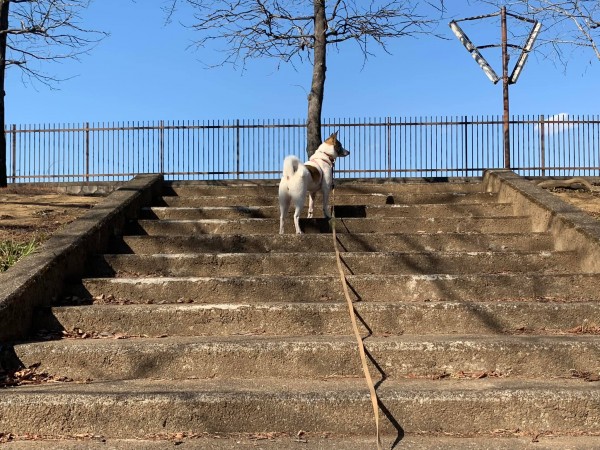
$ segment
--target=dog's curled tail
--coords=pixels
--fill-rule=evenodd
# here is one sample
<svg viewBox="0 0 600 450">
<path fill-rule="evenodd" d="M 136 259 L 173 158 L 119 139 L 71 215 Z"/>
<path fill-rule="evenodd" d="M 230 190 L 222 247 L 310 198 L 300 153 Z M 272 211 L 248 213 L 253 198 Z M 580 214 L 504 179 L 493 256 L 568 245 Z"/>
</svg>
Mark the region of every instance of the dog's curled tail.
<svg viewBox="0 0 600 450">
<path fill-rule="evenodd" d="M 296 173 L 301 163 L 298 157 L 291 155 L 285 158 L 283 164 L 283 177 L 288 179 Z"/>
</svg>

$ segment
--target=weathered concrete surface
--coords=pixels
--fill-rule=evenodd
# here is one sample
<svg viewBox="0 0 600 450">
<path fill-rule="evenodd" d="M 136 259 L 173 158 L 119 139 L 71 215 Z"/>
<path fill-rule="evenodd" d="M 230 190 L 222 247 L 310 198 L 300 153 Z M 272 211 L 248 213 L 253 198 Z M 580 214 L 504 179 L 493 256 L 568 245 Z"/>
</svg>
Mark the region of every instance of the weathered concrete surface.
<svg viewBox="0 0 600 450">
<path fill-rule="evenodd" d="M 122 231 L 128 219 L 135 217 L 142 206 L 149 204 L 160 188 L 162 178 L 158 176 L 138 176 L 125 186 L 110 195 L 83 216 L 52 236 L 41 248 L 32 255 L 20 261 L 8 271 L 0 274 L 0 342 L 23 337 L 29 332 L 33 310 L 38 306 L 48 305 L 63 292 L 64 284 L 71 279 L 81 276 L 85 269 L 87 257 L 90 253 L 101 252 L 105 250 L 111 238 Z"/>
<path fill-rule="evenodd" d="M 47 308 L 39 311 L 36 317 L 38 327 L 47 330 L 80 330 L 91 334 L 105 332 L 110 335 L 149 336 L 199 336 L 256 335 L 261 336 L 350 335 L 352 331 L 348 316 L 347 304 L 341 303 L 295 303 L 256 302 L 250 303 L 169 304 L 91 305 Z M 552 302 L 460 302 L 431 302 L 357 303 L 354 307 L 361 318 L 360 329 L 367 335 L 371 332 L 382 335 L 526 334 L 532 335 L 565 334 L 593 329 L 600 317 L 600 301 L 570 303 Z"/>
<path fill-rule="evenodd" d="M 258 433 L 246 435 L 232 435 L 196 436 L 192 433 L 178 435 L 174 434 L 171 440 L 163 440 L 156 438 L 152 440 L 116 439 L 106 439 L 99 436 L 95 438 L 64 440 L 16 441 L 2 445 L 8 450 L 162 450 L 175 446 L 179 449 L 192 450 L 241 450 L 245 449 L 260 450 L 297 450 L 301 448 L 305 450 L 373 450 L 375 438 L 357 437 L 341 437 L 333 436 L 323 437 L 304 432 L 298 437 L 292 434 L 287 436 L 265 433 Z M 409 450 L 583 450 L 597 450 L 600 446 L 600 438 L 592 436 L 563 437 L 538 435 L 532 432 L 530 436 L 509 438 L 492 435 L 480 437 L 420 437 L 405 435 L 397 438 L 385 436 L 382 440 L 384 448 L 399 448 Z"/>
<path fill-rule="evenodd" d="M 102 339 L 73 339 L 14 345 L 15 354 L 26 367 L 40 362 L 39 371 L 80 380 L 118 380 L 148 378 L 176 380 L 192 378 L 204 379 L 261 378 L 308 379 L 335 377 L 361 377 L 362 371 L 356 359 L 356 342 L 353 336 L 282 336 L 275 339 L 271 336 L 177 337 L 158 338 Z M 382 373 L 388 379 L 443 376 L 460 377 L 462 373 L 492 373 L 511 379 L 520 377 L 541 379 L 570 378 L 573 372 L 600 374 L 600 341 L 594 336 L 417 336 L 367 337 L 364 342 L 366 350 L 378 366 L 371 368 L 373 374 Z"/>
<path fill-rule="evenodd" d="M 459 215 L 463 217 L 484 216 L 508 216 L 513 214 L 513 205 L 509 203 L 461 203 L 457 204 L 432 204 L 410 205 L 399 204 L 387 205 L 339 205 L 335 207 L 335 216 L 339 218 L 364 217 L 449 217 Z M 143 209 L 141 219 L 185 219 L 189 220 L 206 219 L 264 218 L 279 218 L 280 210 L 278 206 L 226 206 L 204 207 L 152 207 Z M 323 218 L 322 208 L 317 208 L 314 212 L 316 217 Z M 289 215 L 293 215 L 293 208 L 290 208 Z"/>
<path fill-rule="evenodd" d="M 183 431 L 232 433 L 239 432 L 275 431 L 293 433 L 303 431 L 373 435 L 373 420 L 368 392 L 362 379 L 333 378 L 329 380 L 278 380 L 274 379 L 206 380 L 180 380 L 176 383 L 159 380 L 141 380 L 122 382 L 63 383 L 6 390 L 0 398 L 0 429 L 10 429 L 14 434 L 35 433 L 48 435 L 101 434 L 108 438 L 128 438 L 157 433 L 174 433 Z M 600 392 L 594 384 L 576 380 L 536 381 L 485 380 L 403 380 L 399 382 L 385 381 L 377 388 L 383 409 L 395 420 L 392 424 L 382 413 L 382 429 L 385 434 L 394 436 L 401 432 L 485 434 L 504 429 L 537 432 L 548 430 L 558 433 L 600 433 Z"/>
<path fill-rule="evenodd" d="M 427 275 L 346 275 L 354 301 L 437 301 L 444 300 L 467 301 L 532 301 L 536 300 L 581 301 L 596 299 L 600 288 L 600 278 L 595 274 L 480 274 L 458 275 L 441 274 Z M 91 278 L 82 280 L 83 290 L 74 291 L 80 298 L 105 297 L 111 296 L 118 300 L 134 303 L 161 302 L 175 303 L 179 299 L 201 303 L 214 303 L 215 297 L 229 303 L 251 303 L 257 301 L 294 302 L 344 301 L 339 277 L 313 275 L 301 277 L 278 275 L 266 276 L 206 277 Z"/>
<path fill-rule="evenodd" d="M 445 193 L 451 190 L 455 192 L 469 193 L 482 191 L 482 178 L 471 178 L 435 179 L 403 178 L 374 180 L 360 179 L 337 179 L 335 184 L 337 193 L 367 194 L 376 193 L 401 193 L 402 195 L 420 193 Z M 192 197 L 230 194 L 232 189 L 237 193 L 245 195 L 258 195 L 277 196 L 279 180 L 220 180 L 218 181 L 166 181 L 163 192 L 165 196 L 171 196 Z"/>
<path fill-rule="evenodd" d="M 46 182 L 24 183 L 15 183 L 10 185 L 14 187 L 25 187 L 29 186 L 38 187 L 42 187 L 46 189 L 50 189 L 58 193 L 64 193 L 72 195 L 108 195 L 120 187 L 127 183 L 123 181 L 116 181 L 106 182 L 94 181 L 92 182 Z"/>
<path fill-rule="evenodd" d="M 577 250 L 580 254 L 583 270 L 590 272 L 600 272 L 600 222 L 576 207 L 567 203 L 558 197 L 538 187 L 533 183 L 522 178 L 510 171 L 490 171 L 485 174 L 484 182 L 487 191 L 497 193 L 499 200 L 503 202 L 509 202 L 513 204 L 515 214 L 526 213 L 532 217 L 533 231 L 550 231 L 554 237 L 557 249 Z"/>
<path fill-rule="evenodd" d="M 128 275 L 181 277 L 185 276 L 200 277 L 210 276 L 218 272 L 222 276 L 263 275 L 261 274 L 303 276 L 308 273 L 326 275 L 337 275 L 338 271 L 334 255 L 330 252 L 312 253 L 254 253 L 194 253 L 144 255 L 136 254 L 108 254 L 95 256 L 89 263 L 93 268 L 91 275 L 99 277 L 122 276 Z M 478 272 L 482 273 L 529 272 L 562 273 L 576 271 L 579 265 L 579 258 L 577 252 L 506 252 L 381 252 L 347 253 L 343 255 L 343 262 L 349 274 L 456 274 Z"/>
<path fill-rule="evenodd" d="M 484 192 L 465 193 L 461 192 L 431 192 L 400 194 L 391 193 L 363 194 L 342 193 L 341 189 L 336 191 L 335 198 L 335 205 L 370 205 L 415 204 L 438 203 L 455 204 L 492 201 L 497 200 L 497 194 Z M 278 206 L 278 196 L 250 195 L 243 195 L 229 194 L 227 195 L 209 195 L 202 197 L 174 197 L 164 196 L 157 206 L 188 207 L 227 206 Z"/>
<path fill-rule="evenodd" d="M 399 233 L 392 234 L 376 233 L 340 233 L 337 238 L 341 252 L 414 251 L 434 252 L 439 251 L 456 252 L 501 251 L 547 251 L 555 249 L 552 237 L 549 233 L 526 233 L 515 232 L 502 234 L 462 233 L 421 233 L 417 234 Z M 308 253 L 319 252 L 330 252 L 333 247 L 332 234 L 312 234 L 260 235 L 256 234 L 240 235 L 207 235 L 188 236 L 124 236 L 113 241 L 111 248 L 112 252 L 148 254 L 167 253 L 229 252 L 251 252 L 262 253 L 303 251 Z"/>
<path fill-rule="evenodd" d="M 425 217 L 411 218 L 407 217 L 387 218 L 336 218 L 336 233 L 380 233 L 384 231 L 390 233 L 455 233 L 468 232 L 491 233 L 510 233 L 516 230 L 526 230 L 531 228 L 530 217 L 525 217 L 511 216 L 507 217 L 455 217 L 429 218 Z M 210 219 L 188 220 L 140 220 L 132 224 L 127 231 L 132 234 L 162 235 L 221 234 L 276 234 L 279 230 L 279 219 L 245 219 Z M 304 233 L 331 233 L 331 225 L 327 219 L 300 219 L 300 227 Z M 287 220 L 286 232 L 294 233 L 293 221 Z"/>
<path fill-rule="evenodd" d="M 94 299 L 97 304 L 46 308 L 36 314 L 37 325 L 47 329 L 87 332 L 103 339 L 74 339 L 14 345 L 14 355 L 22 363 L 41 362 L 40 370 L 97 380 L 91 383 L 64 383 L 6 389 L 0 397 L 0 431 L 67 436 L 81 433 L 116 438 L 143 437 L 163 433 L 254 433 L 274 431 L 295 436 L 296 432 L 349 434 L 348 448 L 359 448 L 374 431 L 372 412 L 350 330 L 338 276 L 330 269 L 332 235 L 257 235 L 255 229 L 243 229 L 244 234 L 191 236 L 188 228 L 185 236 L 134 236 L 113 240 L 111 251 L 150 253 L 187 253 L 183 256 L 117 256 L 100 270 L 124 270 L 120 279 L 83 279 L 84 291 L 64 300 L 77 304 Z M 355 205 L 345 210 L 355 222 L 368 221 L 370 207 L 384 218 L 371 233 L 341 233 L 337 238 L 348 262 L 347 275 L 381 402 L 381 414 L 386 443 L 404 435 L 425 434 L 431 439 L 441 436 L 536 436 L 546 431 L 566 437 L 600 433 L 600 396 L 595 379 L 600 371 L 598 273 L 582 273 L 571 253 L 556 252 L 551 232 L 538 230 L 539 217 L 513 220 L 529 214 L 516 203 L 509 212 L 500 189 L 478 195 L 483 185 L 457 186 L 434 183 L 395 189 L 380 183 L 372 196 L 366 184 L 340 186 L 335 203 Z M 231 219 L 272 214 L 276 208 L 262 209 L 259 205 L 275 205 L 274 185 L 246 188 L 244 195 L 230 195 L 223 189 L 186 190 L 201 209 L 212 203 L 223 209 L 237 209 Z M 409 218 L 422 222 L 469 223 L 469 230 L 419 229 L 390 233 L 390 223 L 407 224 Z M 511 216 L 512 226 L 492 235 L 472 228 L 479 216 L 491 223 Z M 481 441 L 450 442 L 448 448 L 477 448 Z M 519 442 L 493 439 L 491 449 Z M 489 202 L 503 202 L 499 208 Z"/>
</svg>

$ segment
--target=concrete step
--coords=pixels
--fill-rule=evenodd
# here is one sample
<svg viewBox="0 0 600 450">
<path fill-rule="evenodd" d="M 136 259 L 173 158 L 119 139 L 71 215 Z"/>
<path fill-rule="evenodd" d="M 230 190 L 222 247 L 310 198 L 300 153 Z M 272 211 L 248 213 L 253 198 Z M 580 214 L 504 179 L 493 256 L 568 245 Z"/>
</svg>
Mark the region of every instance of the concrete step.
<svg viewBox="0 0 600 450">
<path fill-rule="evenodd" d="M 335 216 L 339 218 L 360 217 L 460 217 L 485 216 L 509 216 L 513 214 L 513 205 L 509 203 L 495 203 L 489 204 L 477 203 L 465 204 L 385 205 L 370 206 L 358 205 L 339 205 L 335 207 Z M 219 207 L 156 207 L 142 208 L 141 219 L 184 219 L 188 220 L 209 219 L 277 218 L 279 218 L 280 210 L 278 206 L 223 206 Z M 323 217 L 322 208 L 316 208 L 314 217 Z M 290 208 L 289 215 L 293 215 L 293 208 Z M 302 213 L 306 214 L 306 210 Z"/>
<path fill-rule="evenodd" d="M 196 433 L 192 432 L 164 434 L 137 439 L 107 439 L 99 435 L 61 437 L 60 439 L 40 438 L 33 440 L 27 436 L 13 436 L 11 441 L 2 445 L 8 450 L 162 450 L 176 446 L 185 450 L 229 450 L 233 449 L 286 450 L 296 450 L 300 447 L 304 450 L 372 450 L 375 446 L 375 438 L 367 436 L 337 436 L 326 433 L 309 433 L 301 431 L 294 433 L 235 433 L 231 434 L 213 433 Z M 525 433 L 514 429 L 477 437 L 455 436 L 424 436 L 400 434 L 396 436 L 383 436 L 382 443 L 385 449 L 401 448 L 405 450 L 562 450 L 568 449 L 587 450 L 597 450 L 600 446 L 600 436 L 560 436 L 550 433 Z"/>
<path fill-rule="evenodd" d="M 180 277 L 191 276 L 202 277 L 216 275 L 223 276 L 264 275 L 334 275 L 339 274 L 334 253 L 331 251 L 320 253 L 196 253 L 143 255 L 139 254 L 115 254 L 97 255 L 89 262 L 94 271 L 89 275 L 98 277 L 147 275 Z M 343 262 L 350 274 L 422 274 L 435 273 L 439 274 L 529 272 L 559 273 L 576 271 L 580 265 L 579 258 L 576 252 L 506 252 L 499 252 L 347 252 L 343 254 Z"/>
<path fill-rule="evenodd" d="M 163 380 L 146 380 L 81 383 L 56 383 L 38 386 L 25 386 L 4 391 L 0 399 L 0 428 L 5 433 L 47 435 L 101 434 L 107 438 L 128 438 L 159 433 L 175 433 L 186 431 L 215 433 L 276 432 L 298 433 L 299 430 L 373 436 L 374 428 L 369 396 L 363 379 L 292 380 L 258 379 L 250 380 L 180 380 L 176 383 L 167 383 Z M 404 433 L 426 433 L 478 435 L 518 429 L 524 432 L 539 433 L 546 430 L 559 434 L 584 435 L 600 432 L 600 391 L 595 383 L 565 379 L 538 381 L 488 379 L 479 380 L 387 380 L 378 385 L 383 434 L 396 437 Z"/>
<path fill-rule="evenodd" d="M 531 230 L 531 221 L 529 217 L 507 217 L 421 218 L 400 217 L 396 218 L 358 218 L 336 219 L 337 233 L 442 233 L 455 232 L 506 233 Z M 141 220 L 133 222 L 127 227 L 126 233 L 131 234 L 164 235 L 217 234 L 275 234 L 279 232 L 279 219 L 203 219 L 201 220 Z M 331 229 L 328 219 L 300 219 L 300 226 L 304 233 L 329 233 Z M 286 222 L 286 231 L 292 233 L 294 229 L 292 218 Z"/>
<path fill-rule="evenodd" d="M 422 233 L 418 234 L 398 233 L 393 234 L 373 233 L 341 233 L 337 235 L 340 251 L 344 252 L 411 251 L 437 251 L 460 252 L 495 251 L 551 251 L 554 247 L 553 237 L 548 233 L 517 233 L 496 234 L 488 233 Z M 333 252 L 333 243 L 331 234 L 279 235 L 254 234 L 238 235 L 199 235 L 190 236 L 126 236 L 115 238 L 111 244 L 111 251 L 115 253 L 137 253 L 141 254 L 219 252 L 255 252 L 259 253 L 280 252 Z"/>
<path fill-rule="evenodd" d="M 404 204 L 427 204 L 436 203 L 453 204 L 481 202 L 489 203 L 497 201 L 499 196 L 495 193 L 476 192 L 466 193 L 461 192 L 415 193 L 389 193 L 361 194 L 345 193 L 341 190 L 336 190 L 335 197 L 331 199 L 330 204 L 341 205 L 369 205 Z M 269 195 L 260 194 L 252 195 L 239 195 L 229 191 L 219 195 L 212 195 L 193 197 L 165 196 L 156 200 L 155 206 L 192 207 L 225 206 L 279 206 L 277 194 Z M 320 207 L 320 199 L 316 205 Z"/>
<path fill-rule="evenodd" d="M 40 363 L 39 371 L 76 380 L 116 380 L 150 378 L 160 378 L 164 380 L 254 378 L 311 379 L 345 377 L 358 377 L 362 375 L 355 338 L 351 336 L 303 336 L 299 337 L 265 336 L 179 337 L 160 338 L 100 339 L 66 339 L 54 341 L 18 344 L 14 346 L 15 354 L 25 367 Z M 560 377 L 569 378 L 574 372 L 600 374 L 600 336 L 419 336 L 367 337 L 364 342 L 372 373 L 387 379 L 443 377 L 460 378 L 467 373 L 492 374 L 499 377 L 549 379 Z"/>
<path fill-rule="evenodd" d="M 35 318 L 36 330 L 67 331 L 79 330 L 80 334 L 116 336 L 185 336 L 260 335 L 275 336 L 298 335 L 329 335 L 352 334 L 346 303 L 338 302 L 309 303 L 295 302 L 280 303 L 256 301 L 252 303 L 164 304 L 94 305 L 56 307 L 39 310 Z M 378 335 L 520 334 L 553 335 L 569 335 L 580 332 L 595 332 L 600 314 L 600 302 L 442 302 L 400 302 L 358 302 L 353 305 L 360 318 L 359 326 L 362 332 Z"/>
<path fill-rule="evenodd" d="M 600 277 L 596 274 L 525 274 L 508 273 L 500 274 L 450 275 L 446 274 L 416 275 L 346 275 L 353 300 L 370 302 L 407 301 L 437 301 L 442 300 L 465 301 L 497 301 L 501 300 L 522 301 L 545 300 L 568 301 L 585 301 L 598 299 L 600 291 Z M 262 301 L 281 302 L 300 302 L 343 301 L 342 286 L 337 276 L 240 276 L 236 277 L 195 277 L 91 278 L 82 280 L 81 290 L 74 286 L 74 294 L 81 298 L 98 298 L 102 296 L 113 298 L 118 302 L 144 303 L 175 302 L 182 299 L 189 302 L 204 303 L 214 303 L 216 298 L 225 303 L 238 303 Z"/>
<path fill-rule="evenodd" d="M 361 182 L 339 179 L 336 182 L 336 191 L 347 193 L 399 193 L 403 194 L 414 193 L 442 193 L 451 192 L 464 193 L 481 192 L 485 190 L 481 180 L 450 182 L 383 182 L 379 183 Z M 188 197 L 235 194 L 242 195 L 278 195 L 279 180 L 268 182 L 254 183 L 250 182 L 230 183 L 223 185 L 219 185 L 203 183 L 191 183 L 166 182 L 162 192 L 164 196 L 183 196 Z"/>
<path fill-rule="evenodd" d="M 325 219 L 302 222 L 313 232 L 312 236 L 278 235 L 277 182 L 268 186 L 179 188 L 178 183 L 156 203 L 178 205 L 182 209 L 157 208 L 145 210 L 145 219 L 137 224 L 139 232 L 158 234 L 115 239 L 112 251 L 141 254 L 107 255 L 88 261 L 97 268 L 58 303 L 78 305 L 42 309 L 34 317 L 39 339 L 48 339 L 64 329 L 68 338 L 6 345 L 2 353 L 25 365 L 40 364 L 38 370 L 76 380 L 4 389 L 0 399 L 0 443 L 14 435 L 37 437 L 101 436 L 106 439 L 162 438 L 161 444 L 187 446 L 188 442 L 170 442 L 167 437 L 274 433 L 278 436 L 318 436 L 321 443 L 267 443 L 264 448 L 286 449 L 298 445 L 317 448 L 373 448 L 373 419 L 338 275 L 333 264 L 332 241 Z M 597 273 L 582 274 L 572 253 L 556 252 L 549 233 L 530 233 L 530 218 L 514 216 L 511 205 L 498 203 L 498 194 L 485 193 L 481 183 L 453 186 L 436 183 L 373 185 L 340 182 L 335 197 L 340 217 L 338 238 L 346 263 L 347 277 L 379 393 L 385 439 L 393 448 L 404 435 L 442 439 L 417 448 L 484 448 L 480 440 L 448 442 L 448 436 L 509 437 L 513 439 L 485 441 L 489 448 L 521 448 L 514 436 L 550 434 L 582 438 L 560 442 L 565 447 L 597 444 L 600 433 L 600 392 L 594 380 L 600 372 L 600 337 L 598 330 L 600 279 Z M 222 448 L 264 446 L 254 441 L 220 442 Z M 213 448 L 205 439 L 196 448 Z M 351 440 L 327 441 L 330 435 Z"/>
</svg>

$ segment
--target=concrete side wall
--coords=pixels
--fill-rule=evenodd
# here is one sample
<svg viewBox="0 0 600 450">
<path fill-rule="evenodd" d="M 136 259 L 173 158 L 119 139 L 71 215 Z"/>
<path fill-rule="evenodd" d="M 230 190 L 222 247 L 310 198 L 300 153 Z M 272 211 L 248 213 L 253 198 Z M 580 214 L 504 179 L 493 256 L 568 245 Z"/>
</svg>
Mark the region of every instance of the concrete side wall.
<svg viewBox="0 0 600 450">
<path fill-rule="evenodd" d="M 514 214 L 531 215 L 533 231 L 540 232 L 548 231 L 553 235 L 556 250 L 577 250 L 580 254 L 580 266 L 573 268 L 588 272 L 600 272 L 600 222 L 579 209 L 556 196 L 538 187 L 532 182 L 508 170 L 486 171 L 484 178 L 484 187 L 489 192 L 495 192 L 499 194 L 499 202 L 511 202 L 514 206 Z"/>
<path fill-rule="evenodd" d="M 151 203 L 153 196 L 159 195 L 162 188 L 162 175 L 142 175 L 136 177 L 111 194 L 83 216 L 52 236 L 38 251 L 17 263 L 7 271 L 0 274 L 0 342 L 22 338 L 26 336 L 30 328 L 33 310 L 39 306 L 50 305 L 55 298 L 61 294 L 65 281 L 80 277 L 84 271 L 88 255 L 106 250 L 110 237 L 121 232 L 128 219 L 136 217 L 141 207 Z"/>
</svg>

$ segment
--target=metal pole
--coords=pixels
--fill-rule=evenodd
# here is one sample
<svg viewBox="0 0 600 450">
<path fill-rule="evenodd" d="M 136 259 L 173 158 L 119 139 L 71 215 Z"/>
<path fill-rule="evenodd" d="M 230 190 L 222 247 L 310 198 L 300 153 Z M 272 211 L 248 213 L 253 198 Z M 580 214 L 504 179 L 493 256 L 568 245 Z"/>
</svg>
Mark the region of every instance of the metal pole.
<svg viewBox="0 0 600 450">
<path fill-rule="evenodd" d="M 16 181 L 16 169 L 17 165 L 16 161 L 17 155 L 17 131 L 16 124 L 13 124 L 12 127 L 12 182 L 15 183 Z"/>
<path fill-rule="evenodd" d="M 165 170 L 164 166 L 165 156 L 164 157 L 165 150 L 164 133 L 165 131 L 164 120 L 160 120 L 159 125 L 159 172 L 164 175 Z"/>
<path fill-rule="evenodd" d="M 387 116 L 386 123 L 387 145 L 387 160 L 388 178 L 391 179 L 392 177 L 392 151 L 391 146 L 392 148 L 391 133 L 391 118 Z"/>
<path fill-rule="evenodd" d="M 545 166 L 546 166 L 545 155 L 545 118 L 542 114 L 539 121 L 540 135 L 540 164 L 542 169 L 540 174 L 545 177 L 546 173 Z"/>
<path fill-rule="evenodd" d="M 501 23 L 502 45 L 502 54 L 503 74 L 502 78 L 503 82 L 503 101 L 504 105 L 503 124 L 504 159 L 504 163 L 505 169 L 510 169 L 511 165 L 510 156 L 510 142 L 509 119 L 509 82 L 508 71 L 509 59 L 507 39 L 507 31 L 506 8 L 504 5 L 501 9 Z"/>
<path fill-rule="evenodd" d="M 85 127 L 85 181 L 87 182 L 89 181 L 90 171 L 90 129 L 89 122 L 86 122 Z"/>
<path fill-rule="evenodd" d="M 240 121 L 238 118 L 236 121 L 236 178 L 239 179 L 240 177 L 240 145 L 241 147 L 240 138 Z"/>
<path fill-rule="evenodd" d="M 463 176 L 467 177 L 468 173 L 468 122 L 468 117 L 464 115 L 463 119 L 464 123 L 463 124 L 463 136 L 464 158 L 464 167 Z"/>
</svg>

